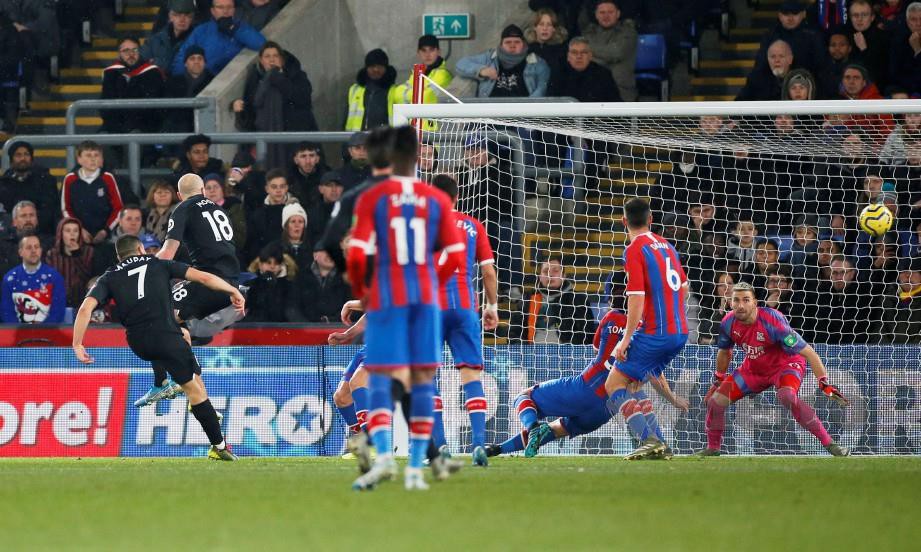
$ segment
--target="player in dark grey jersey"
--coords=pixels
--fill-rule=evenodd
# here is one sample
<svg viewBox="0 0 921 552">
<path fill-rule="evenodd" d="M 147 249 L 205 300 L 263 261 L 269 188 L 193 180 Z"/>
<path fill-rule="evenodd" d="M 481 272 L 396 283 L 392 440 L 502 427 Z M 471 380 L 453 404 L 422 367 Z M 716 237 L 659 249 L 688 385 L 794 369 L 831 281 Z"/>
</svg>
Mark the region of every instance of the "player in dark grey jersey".
<svg viewBox="0 0 921 552">
<path fill-rule="evenodd" d="M 212 274 L 192 268 L 186 264 L 157 258 L 147 254 L 138 238 L 128 234 L 117 239 L 116 246 L 119 263 L 105 272 L 97 281 L 84 300 L 75 318 L 73 334 L 73 349 L 79 361 L 88 364 L 94 361 L 83 347 L 83 341 L 92 313 L 98 305 L 105 305 L 112 299 L 121 322 L 126 329 L 128 345 L 137 356 L 169 374 L 187 396 L 191 410 L 210 440 L 209 458 L 220 460 L 237 460 L 229 446 L 224 441 L 217 413 L 209 401 L 197 359 L 174 317 L 170 296 L 170 280 L 176 278 L 185 279 L 226 296 L 236 310 L 243 312 L 245 305 L 244 297 L 233 285 Z"/>
</svg>

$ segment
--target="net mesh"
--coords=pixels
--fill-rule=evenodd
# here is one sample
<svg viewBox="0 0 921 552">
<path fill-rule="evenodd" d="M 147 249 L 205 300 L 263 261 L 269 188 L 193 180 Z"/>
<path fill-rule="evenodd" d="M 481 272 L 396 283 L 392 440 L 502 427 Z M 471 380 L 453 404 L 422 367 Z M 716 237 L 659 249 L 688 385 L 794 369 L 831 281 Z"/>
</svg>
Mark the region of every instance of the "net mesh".
<svg viewBox="0 0 921 552">
<path fill-rule="evenodd" d="M 500 286 L 500 329 L 486 335 L 487 375 L 504 378 L 510 392 L 496 396 L 494 428 L 521 429 L 510 404 L 519 390 L 549 378 L 578 374 L 594 354 L 589 344 L 598 320 L 611 305 L 624 309 L 622 259 L 626 236 L 620 221 L 620 208 L 629 197 L 648 197 L 653 210 L 654 231 L 674 242 L 691 282 L 689 346 L 673 364 L 670 379 L 691 403 L 690 413 L 682 414 L 660 401 L 655 404 L 674 448 L 687 452 L 705 444 L 703 396 L 709 387 L 720 320 L 728 310 L 732 284 L 745 280 L 753 285 L 763 305 L 778 309 L 824 357 L 832 378 L 852 401 L 847 409 L 828 403 L 817 389 L 814 376 L 806 375 L 800 395 L 815 407 L 836 441 L 866 453 L 921 453 L 917 351 L 921 333 L 921 247 L 921 106 L 914 113 L 804 116 L 598 117 L 586 106 L 585 116 L 567 117 L 436 118 L 425 121 L 419 168 L 422 177 L 442 172 L 455 175 L 460 185 L 459 209 L 483 221 L 496 252 Z M 824 453 L 816 439 L 800 428 L 769 392 L 740 401 L 728 411 L 724 448 L 731 453 Z M 547 447 L 560 453 L 619 453 L 631 445 L 622 421 L 616 418 L 592 435 Z M 891 229 L 876 237 L 859 230 L 858 219 L 863 206 L 880 203 L 889 208 L 894 219 Z M 520 347 L 559 343 L 547 358 L 521 357 Z M 464 414 L 448 412 L 448 425 L 464 428 Z M 461 450 L 468 444 L 462 431 L 448 434 Z M 517 357 L 524 375 L 513 383 L 506 377 L 516 366 Z M 553 268 L 557 260 L 563 268 L 562 285 Z M 530 371 L 535 362 L 547 369 Z M 497 430 L 491 438 L 507 438 Z"/>
</svg>

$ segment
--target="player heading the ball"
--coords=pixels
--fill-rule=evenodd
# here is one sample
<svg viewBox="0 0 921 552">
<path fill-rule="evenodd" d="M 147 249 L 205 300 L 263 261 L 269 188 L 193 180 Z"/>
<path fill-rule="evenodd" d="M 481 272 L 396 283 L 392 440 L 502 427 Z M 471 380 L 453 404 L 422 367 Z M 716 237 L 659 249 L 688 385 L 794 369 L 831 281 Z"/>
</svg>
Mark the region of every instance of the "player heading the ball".
<svg viewBox="0 0 921 552">
<path fill-rule="evenodd" d="M 706 448 L 698 452 L 697 456 L 718 456 L 725 425 L 725 410 L 731 404 L 748 395 L 755 395 L 775 386 L 778 402 L 790 411 L 797 423 L 815 436 L 832 456 L 849 456 L 849 450 L 835 443 L 822 424 L 813 408 L 799 398 L 798 393 L 808 363 L 816 377 L 823 394 L 843 407 L 849 403 L 836 387 L 829 383 L 826 369 L 819 355 L 792 329 L 784 316 L 774 309 L 759 306 L 753 287 L 749 283 L 741 282 L 734 285 L 731 303 L 732 309 L 722 320 L 717 345 L 718 349 L 713 383 L 705 398 L 707 404 L 706 429 L 708 443 Z M 741 366 L 730 375 L 728 371 L 735 344 L 745 351 L 745 358 Z"/>
</svg>

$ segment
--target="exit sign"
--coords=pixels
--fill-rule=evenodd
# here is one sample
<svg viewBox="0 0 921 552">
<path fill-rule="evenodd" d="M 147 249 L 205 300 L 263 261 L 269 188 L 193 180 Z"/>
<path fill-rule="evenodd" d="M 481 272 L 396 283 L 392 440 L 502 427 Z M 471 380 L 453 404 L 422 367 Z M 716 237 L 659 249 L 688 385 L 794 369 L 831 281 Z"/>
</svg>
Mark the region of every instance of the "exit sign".
<svg viewBox="0 0 921 552">
<path fill-rule="evenodd" d="M 423 34 L 430 34 L 442 39 L 469 39 L 471 36 L 471 28 L 470 14 L 423 14 Z"/>
</svg>

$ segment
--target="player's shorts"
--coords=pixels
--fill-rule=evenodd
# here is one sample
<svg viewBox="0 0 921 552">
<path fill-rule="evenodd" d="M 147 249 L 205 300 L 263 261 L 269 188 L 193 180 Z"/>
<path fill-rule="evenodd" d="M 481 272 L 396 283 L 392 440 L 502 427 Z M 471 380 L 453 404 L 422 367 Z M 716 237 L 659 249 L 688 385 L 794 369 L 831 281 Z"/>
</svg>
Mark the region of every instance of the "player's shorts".
<svg viewBox="0 0 921 552">
<path fill-rule="evenodd" d="M 612 417 L 606 406 L 606 400 L 598 396 L 593 385 L 578 375 L 539 383 L 529 391 L 530 397 L 535 404 L 540 417 L 558 417 L 570 437 L 590 433 L 605 424 Z"/>
<path fill-rule="evenodd" d="M 760 393 L 772 387 L 790 387 L 797 393 L 805 375 L 807 362 L 801 355 L 791 355 L 778 358 L 773 371 L 753 371 L 748 360 L 743 361 L 742 365 L 736 370 L 720 386 L 718 392 L 730 398 L 734 402 L 746 396 Z"/>
<path fill-rule="evenodd" d="M 363 366 L 365 359 L 366 351 L 365 347 L 361 347 L 355 354 L 350 361 L 342 377 L 341 381 L 345 382 L 349 382 L 357 370 Z"/>
<path fill-rule="evenodd" d="M 687 341 L 688 334 L 658 335 L 635 333 L 627 351 L 627 359 L 623 362 L 617 361 L 615 365 L 617 370 L 636 381 L 644 381 L 649 377 L 655 377 L 661 374 L 669 363 L 681 352 Z"/>
<path fill-rule="evenodd" d="M 468 368 L 483 369 L 482 338 L 479 314 L 471 309 L 446 309 L 441 312 L 443 337 L 450 348 L 456 368 Z"/>
<path fill-rule="evenodd" d="M 365 366 L 369 371 L 395 369 L 405 367 L 424 369 L 435 369 L 441 364 L 443 346 L 441 322 L 441 309 L 436 305 L 410 305 L 402 307 L 393 307 L 366 313 L 367 321 L 364 338 L 366 350 Z"/>
<path fill-rule="evenodd" d="M 231 305 L 230 297 L 226 293 L 210 289 L 200 283 L 187 281 L 181 281 L 173 287 L 172 294 L 173 308 L 178 310 L 180 319 L 184 321 L 195 319 L 202 319 Z"/>
<path fill-rule="evenodd" d="M 189 344 L 185 341 L 180 333 L 153 332 L 133 335 L 128 333 L 127 340 L 129 345 L 133 352 L 143 360 L 151 362 L 155 368 L 161 368 L 167 372 L 175 382 L 181 385 L 187 383 L 192 380 L 194 374 L 201 374 L 201 368 Z"/>
</svg>

